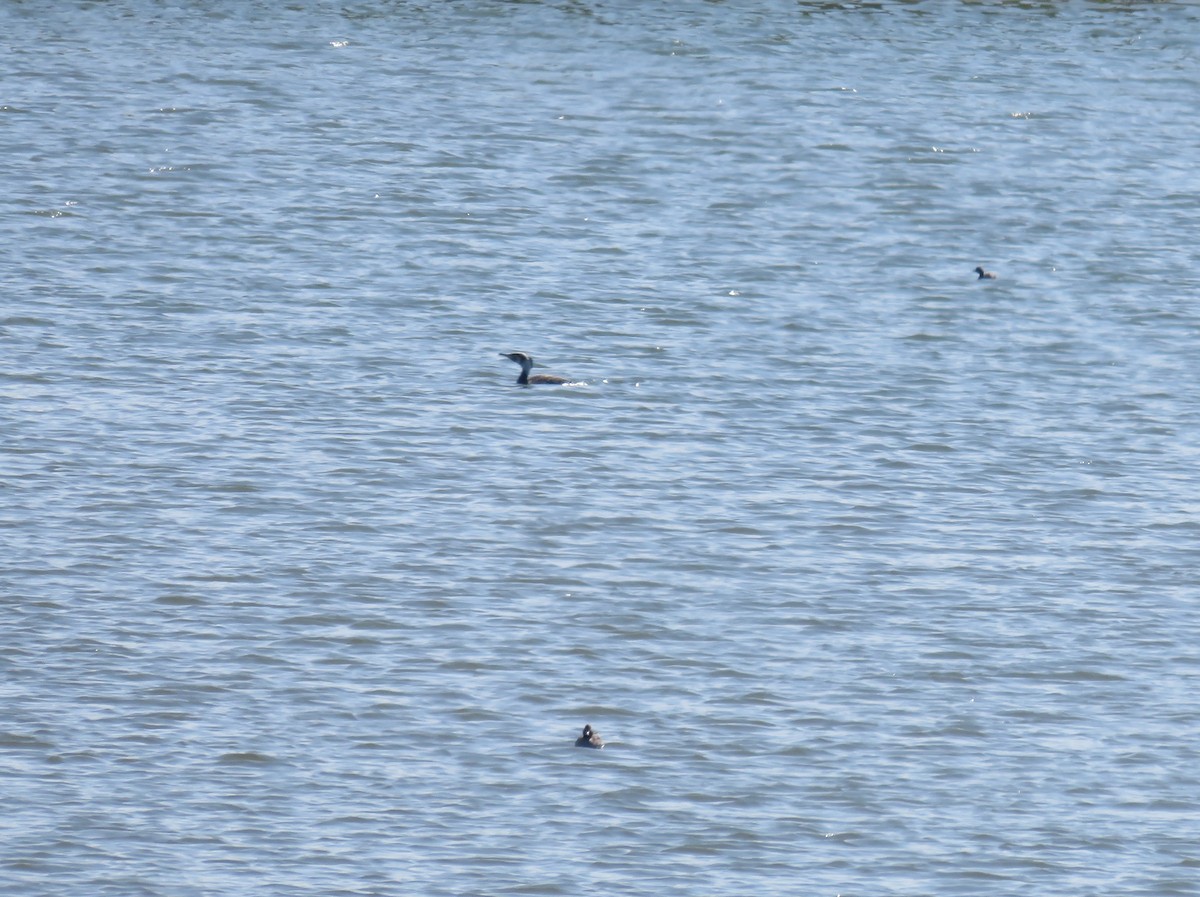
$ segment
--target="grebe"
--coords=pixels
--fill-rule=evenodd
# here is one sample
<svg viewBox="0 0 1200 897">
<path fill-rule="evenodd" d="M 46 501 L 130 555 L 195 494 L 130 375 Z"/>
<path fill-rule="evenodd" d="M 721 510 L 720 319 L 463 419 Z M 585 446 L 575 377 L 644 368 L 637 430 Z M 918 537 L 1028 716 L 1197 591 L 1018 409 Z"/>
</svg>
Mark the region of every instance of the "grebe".
<svg viewBox="0 0 1200 897">
<path fill-rule="evenodd" d="M 589 724 L 583 727 L 581 738 L 576 739 L 575 746 L 577 747 L 598 748 L 604 748 L 604 743 L 599 734 L 595 732 Z"/>
<path fill-rule="evenodd" d="M 511 353 L 498 353 L 521 366 L 521 371 L 516 384 L 525 386 L 532 385 L 560 385 L 572 383 L 569 379 L 553 375 L 539 374 L 531 377 L 529 373 L 534 363 L 532 356 L 522 352 L 515 352 Z"/>
<path fill-rule="evenodd" d="M 997 279 L 997 275 L 993 272 L 987 271 L 980 265 L 973 270 L 978 274 L 978 279 Z"/>
</svg>

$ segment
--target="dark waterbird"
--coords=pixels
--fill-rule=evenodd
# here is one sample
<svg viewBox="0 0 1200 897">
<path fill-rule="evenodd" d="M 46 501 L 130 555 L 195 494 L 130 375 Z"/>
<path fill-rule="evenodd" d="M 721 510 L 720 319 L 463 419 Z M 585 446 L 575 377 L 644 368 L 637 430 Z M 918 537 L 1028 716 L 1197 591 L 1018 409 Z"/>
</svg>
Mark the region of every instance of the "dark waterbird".
<svg viewBox="0 0 1200 897">
<path fill-rule="evenodd" d="M 604 748 L 604 742 L 598 733 L 593 730 L 589 723 L 583 727 L 582 734 L 575 742 L 575 747 L 600 748 Z"/>
<path fill-rule="evenodd" d="M 534 363 L 533 357 L 523 352 L 501 353 L 500 355 L 507 358 L 521 366 L 521 372 L 516 383 L 523 386 L 538 385 L 564 385 L 572 382 L 567 378 L 546 374 L 539 374 L 530 376 L 530 371 Z"/>
</svg>

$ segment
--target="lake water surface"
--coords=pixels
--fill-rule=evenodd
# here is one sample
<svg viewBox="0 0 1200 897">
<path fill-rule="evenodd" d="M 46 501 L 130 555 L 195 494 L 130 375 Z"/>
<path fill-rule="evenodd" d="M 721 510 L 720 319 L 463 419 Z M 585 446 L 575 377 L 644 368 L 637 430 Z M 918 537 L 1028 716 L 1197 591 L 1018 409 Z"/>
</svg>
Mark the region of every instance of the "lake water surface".
<svg viewBox="0 0 1200 897">
<path fill-rule="evenodd" d="M 35 897 L 398 895 L 1146 895 L 1200 895 L 1200 117 L 1200 5 L 1150 2 L 312 2 L 12 2 L 0 3 L 0 427 L 0 891 Z M 584 386 L 517 388 L 513 350 Z M 572 747 L 585 722 L 609 741 L 603 752 Z"/>
</svg>

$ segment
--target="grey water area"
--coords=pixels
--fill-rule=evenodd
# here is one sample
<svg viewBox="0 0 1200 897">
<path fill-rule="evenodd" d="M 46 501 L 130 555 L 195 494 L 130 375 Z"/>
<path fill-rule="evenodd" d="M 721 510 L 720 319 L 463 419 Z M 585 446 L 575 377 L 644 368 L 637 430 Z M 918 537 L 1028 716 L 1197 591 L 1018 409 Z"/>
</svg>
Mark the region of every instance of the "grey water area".
<svg viewBox="0 0 1200 897">
<path fill-rule="evenodd" d="M 27 897 L 402 895 L 907 895 L 1200 895 L 1200 275 L 1200 4 L 1164 2 L 735 2 L 315 0 L 284 2 L 0 2 L 0 892 Z M 572 385 L 517 387 L 513 351 Z M 573 747 L 586 723 L 607 742 L 601 751 Z"/>
</svg>

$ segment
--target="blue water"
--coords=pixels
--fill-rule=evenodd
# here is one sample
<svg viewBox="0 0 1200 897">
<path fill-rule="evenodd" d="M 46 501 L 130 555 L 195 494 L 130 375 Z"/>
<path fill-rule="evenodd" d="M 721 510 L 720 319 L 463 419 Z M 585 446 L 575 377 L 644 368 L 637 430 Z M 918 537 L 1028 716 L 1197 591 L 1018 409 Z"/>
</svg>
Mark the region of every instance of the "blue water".
<svg viewBox="0 0 1200 897">
<path fill-rule="evenodd" d="M 1199 288 L 1200 7 L 1182 3 L 413 2 L 189 4 L 76 2 L 0 4 L 0 275 L 0 796 L 0 892 L 60 897 L 242 895 L 1181 895 L 1200 894 L 1200 407 Z M 508 351 L 585 385 L 520 389 Z M 609 742 L 602 752 L 572 747 L 585 722 Z"/>
</svg>

